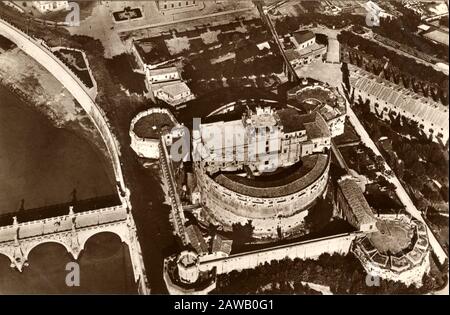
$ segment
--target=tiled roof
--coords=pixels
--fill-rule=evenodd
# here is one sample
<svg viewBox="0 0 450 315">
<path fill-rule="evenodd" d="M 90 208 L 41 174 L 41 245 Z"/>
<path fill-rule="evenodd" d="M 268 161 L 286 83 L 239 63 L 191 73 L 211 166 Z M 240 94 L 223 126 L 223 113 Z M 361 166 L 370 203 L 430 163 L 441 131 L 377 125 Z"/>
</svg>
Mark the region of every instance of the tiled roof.
<svg viewBox="0 0 450 315">
<path fill-rule="evenodd" d="M 186 83 L 182 82 L 176 82 L 176 83 L 165 85 L 159 89 L 162 91 L 173 97 L 174 97 L 181 94 L 185 92 L 190 92 L 190 90 Z"/>
<path fill-rule="evenodd" d="M 314 38 L 315 38 L 315 34 L 311 31 L 305 30 L 301 30 L 303 31 L 298 31 L 293 33 L 293 36 L 297 42 L 297 43 L 301 45 L 301 44 L 306 42 Z"/>
<path fill-rule="evenodd" d="M 344 196 L 356 218 L 357 222 L 360 224 L 368 224 L 376 221 L 374 217 L 373 213 L 367 201 L 357 183 L 353 179 L 349 178 L 344 178 L 340 180 L 339 179 L 338 184 Z"/>
<path fill-rule="evenodd" d="M 329 160 L 327 154 L 314 154 L 302 158 L 303 165 L 287 176 L 277 180 L 260 182 L 254 180 L 250 180 L 237 175 L 225 174 L 219 174 L 214 178 L 217 183 L 237 193 L 258 198 L 275 198 L 289 195 L 304 189 L 315 182 L 324 172 L 328 165 Z"/>
<path fill-rule="evenodd" d="M 189 240 L 191 245 L 196 251 L 199 254 L 207 253 L 208 251 L 208 246 L 205 241 L 199 229 L 196 225 L 190 225 L 185 228 Z"/>
<path fill-rule="evenodd" d="M 363 70 L 359 69 L 350 72 L 350 84 L 355 88 L 363 91 L 377 98 L 382 102 L 386 102 L 392 106 L 391 109 L 400 113 L 404 111 L 417 116 L 438 126 L 447 130 L 449 126 L 448 113 L 448 109 L 441 104 L 436 102 L 429 98 L 424 97 L 407 89 L 403 88 L 388 81 L 377 77 Z"/>
<path fill-rule="evenodd" d="M 232 240 L 226 238 L 218 234 L 217 233 L 214 237 L 213 241 L 212 250 L 213 253 L 218 252 L 222 252 L 228 255 L 231 253 L 232 247 Z"/>
<path fill-rule="evenodd" d="M 149 74 L 150 76 L 161 75 L 172 73 L 174 73 L 174 72 L 178 73 L 178 71 L 177 67 L 173 67 L 175 66 L 171 67 L 163 68 L 158 68 L 149 70 Z"/>
</svg>

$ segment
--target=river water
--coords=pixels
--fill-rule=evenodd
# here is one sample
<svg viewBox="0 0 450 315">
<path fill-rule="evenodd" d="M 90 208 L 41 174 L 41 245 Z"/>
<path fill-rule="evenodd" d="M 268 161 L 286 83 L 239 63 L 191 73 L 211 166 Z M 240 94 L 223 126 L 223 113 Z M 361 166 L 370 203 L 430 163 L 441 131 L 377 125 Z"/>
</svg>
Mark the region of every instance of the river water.
<svg viewBox="0 0 450 315">
<path fill-rule="evenodd" d="M 48 119 L 25 104 L 15 95 L 8 90 L 0 86 L 0 215 L 19 210 L 23 202 L 24 209 L 37 208 L 71 201 L 74 189 L 78 200 L 93 198 L 113 194 L 115 190 L 111 166 L 106 164 L 99 151 L 85 139 L 68 130 L 54 127 Z M 80 287 L 69 287 L 65 286 L 66 264 L 73 259 L 61 245 L 53 243 L 42 244 L 31 251 L 29 258 L 29 266 L 21 273 L 11 268 L 9 260 L 0 254 L 0 294 L 41 293 L 135 293 L 131 264 L 127 246 L 121 243 L 119 237 L 109 233 L 103 233 L 90 238 L 79 260 L 81 276 Z"/>
</svg>

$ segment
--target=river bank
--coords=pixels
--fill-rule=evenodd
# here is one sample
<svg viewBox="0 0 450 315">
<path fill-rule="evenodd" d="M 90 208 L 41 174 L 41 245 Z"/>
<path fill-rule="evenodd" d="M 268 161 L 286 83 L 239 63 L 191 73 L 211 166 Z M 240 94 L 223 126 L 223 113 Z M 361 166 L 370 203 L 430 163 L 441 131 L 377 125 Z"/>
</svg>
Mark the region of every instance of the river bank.
<svg viewBox="0 0 450 315">
<path fill-rule="evenodd" d="M 71 201 L 75 192 L 77 200 L 99 197 L 116 193 L 114 174 L 102 138 L 84 111 L 54 77 L 28 56 L 16 48 L 0 53 L 0 214 L 15 212 L 21 208 L 28 209 L 63 203 Z"/>
<path fill-rule="evenodd" d="M 99 133 L 87 114 L 66 89 L 60 84 L 58 80 L 39 64 L 18 48 L 13 48 L 0 54 L 0 85 L 8 89 L 19 97 L 23 103 L 28 105 L 51 121 L 55 127 L 70 130 L 89 141 L 91 145 L 101 152 L 106 163 L 110 163 L 108 152 Z M 114 180 L 114 176 L 111 172 L 111 180 Z"/>
</svg>

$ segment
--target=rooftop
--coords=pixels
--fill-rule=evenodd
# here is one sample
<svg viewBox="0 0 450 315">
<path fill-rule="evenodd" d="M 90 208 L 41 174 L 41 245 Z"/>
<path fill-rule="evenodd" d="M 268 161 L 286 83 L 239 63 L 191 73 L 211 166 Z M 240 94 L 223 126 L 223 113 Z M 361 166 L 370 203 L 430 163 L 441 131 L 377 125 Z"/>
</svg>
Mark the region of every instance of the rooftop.
<svg viewBox="0 0 450 315">
<path fill-rule="evenodd" d="M 150 76 L 162 75 L 172 73 L 178 73 L 178 71 L 177 67 L 173 66 L 173 67 L 162 68 L 150 69 L 148 70 Z"/>
<path fill-rule="evenodd" d="M 233 174 L 225 173 L 218 173 L 214 178 L 219 184 L 237 193 L 253 197 L 262 198 L 274 198 L 289 195 L 301 190 L 307 187 L 317 180 L 324 172 L 328 165 L 329 159 L 327 154 L 315 154 L 301 158 L 303 162 L 296 167 L 291 168 L 289 173 L 272 180 L 264 180 L 264 176 L 261 176 L 256 179 L 249 179 Z"/>
<path fill-rule="evenodd" d="M 159 90 L 160 90 L 169 95 L 173 97 L 179 95 L 183 93 L 190 93 L 190 90 L 186 83 L 180 81 L 176 81 L 176 82 L 162 86 Z"/>
<path fill-rule="evenodd" d="M 302 130 L 306 130 L 305 123 L 310 123 L 315 121 L 315 114 L 300 114 L 298 110 L 291 108 L 288 108 L 277 111 L 280 122 L 283 127 L 283 132 L 288 133 Z"/>
<path fill-rule="evenodd" d="M 311 31 L 307 30 L 300 30 L 302 31 L 297 31 L 293 33 L 293 36 L 299 45 L 308 41 L 314 38 L 315 38 L 315 34 Z"/>
<path fill-rule="evenodd" d="M 434 41 L 438 43 L 442 44 L 448 47 L 449 45 L 449 34 L 439 29 L 436 29 L 429 32 L 423 34 L 424 37 Z"/>
<path fill-rule="evenodd" d="M 360 225 L 373 223 L 375 220 L 373 213 L 361 189 L 355 181 L 351 178 L 346 177 L 339 180 L 338 184 L 343 194 L 356 218 L 357 221 Z"/>
<path fill-rule="evenodd" d="M 231 253 L 232 247 L 232 240 L 226 238 L 218 234 L 217 233 L 214 237 L 212 247 L 212 251 L 213 253 L 218 252 L 222 252 L 228 255 Z"/>
<path fill-rule="evenodd" d="M 205 241 L 198 226 L 194 225 L 188 225 L 185 230 L 191 245 L 196 251 L 199 254 L 207 253 L 208 251 L 208 246 Z"/>
</svg>

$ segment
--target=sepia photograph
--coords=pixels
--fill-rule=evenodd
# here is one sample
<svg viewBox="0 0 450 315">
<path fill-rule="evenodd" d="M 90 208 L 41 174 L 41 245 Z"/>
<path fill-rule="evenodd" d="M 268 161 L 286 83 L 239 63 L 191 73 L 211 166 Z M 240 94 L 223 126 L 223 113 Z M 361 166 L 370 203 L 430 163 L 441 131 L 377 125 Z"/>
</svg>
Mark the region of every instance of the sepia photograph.
<svg viewBox="0 0 450 315">
<path fill-rule="evenodd" d="M 449 0 L 234 0 L 72 1 L 0 1 L 0 295 L 159 295 L 164 310 L 208 312 L 247 310 L 265 312 L 290 307 L 278 298 L 289 296 L 287 301 L 312 295 L 449 295 Z"/>
</svg>

